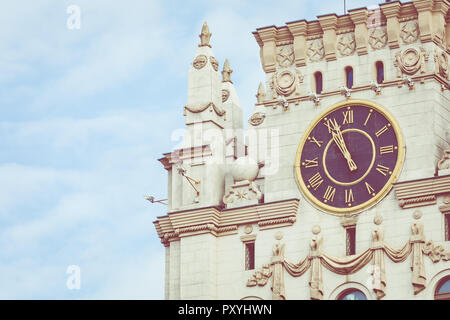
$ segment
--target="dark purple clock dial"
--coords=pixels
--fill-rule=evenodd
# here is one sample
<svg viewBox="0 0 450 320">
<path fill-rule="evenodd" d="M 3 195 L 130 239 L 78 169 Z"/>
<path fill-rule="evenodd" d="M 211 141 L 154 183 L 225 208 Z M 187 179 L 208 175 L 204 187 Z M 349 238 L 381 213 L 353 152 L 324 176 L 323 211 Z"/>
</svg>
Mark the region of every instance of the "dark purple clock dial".
<svg viewBox="0 0 450 320">
<path fill-rule="evenodd" d="M 304 143 L 301 154 L 299 166 L 303 182 L 312 196 L 319 202 L 335 208 L 351 208 L 367 202 L 378 194 L 389 181 L 397 163 L 399 155 L 399 142 L 392 123 L 383 113 L 370 106 L 355 104 L 349 104 L 333 110 L 321 118 L 310 132 Z"/>
</svg>

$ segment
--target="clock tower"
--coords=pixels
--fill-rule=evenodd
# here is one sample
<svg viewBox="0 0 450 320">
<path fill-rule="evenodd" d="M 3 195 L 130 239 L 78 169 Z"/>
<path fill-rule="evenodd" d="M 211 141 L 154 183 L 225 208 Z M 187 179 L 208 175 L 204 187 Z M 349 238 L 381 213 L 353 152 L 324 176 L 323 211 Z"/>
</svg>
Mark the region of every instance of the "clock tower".
<svg viewBox="0 0 450 320">
<path fill-rule="evenodd" d="M 223 65 L 222 80 L 209 43 L 211 32 L 203 27 L 199 49 L 189 72 L 189 98 L 184 110 L 188 132 L 181 148 L 165 154 L 160 160 L 169 175 L 169 202 L 167 215 L 158 218 L 154 223 L 166 251 L 166 299 L 440 299 L 450 297 L 450 96 L 448 55 L 450 51 L 450 3 L 446 0 L 416 0 L 404 3 L 397 1 L 383 3 L 376 7 L 352 9 L 345 15 L 328 14 L 311 21 L 299 20 L 256 29 L 253 34 L 260 48 L 260 58 L 265 77 L 257 87 L 256 102 L 245 132 L 242 132 L 241 107 L 231 79 L 231 69 L 228 61 Z"/>
</svg>

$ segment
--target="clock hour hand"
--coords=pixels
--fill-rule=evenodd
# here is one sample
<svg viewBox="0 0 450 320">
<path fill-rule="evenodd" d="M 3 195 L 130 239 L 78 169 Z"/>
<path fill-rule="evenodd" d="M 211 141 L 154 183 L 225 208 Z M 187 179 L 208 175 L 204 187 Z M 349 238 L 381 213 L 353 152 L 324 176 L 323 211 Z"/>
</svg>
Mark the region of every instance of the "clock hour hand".
<svg viewBox="0 0 450 320">
<path fill-rule="evenodd" d="M 334 125 L 332 121 L 333 129 L 332 134 L 333 138 L 339 149 L 347 161 L 348 166 L 351 172 L 357 169 L 357 167 L 355 163 L 352 159 L 350 154 L 347 148 L 341 132 L 339 127 L 335 119 L 334 120 Z"/>
</svg>

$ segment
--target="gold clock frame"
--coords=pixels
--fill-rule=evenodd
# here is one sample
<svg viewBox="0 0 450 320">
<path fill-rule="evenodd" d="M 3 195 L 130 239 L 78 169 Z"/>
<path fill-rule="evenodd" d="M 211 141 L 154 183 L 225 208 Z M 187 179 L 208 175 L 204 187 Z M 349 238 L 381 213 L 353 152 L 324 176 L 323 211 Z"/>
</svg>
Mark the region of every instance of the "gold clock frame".
<svg viewBox="0 0 450 320">
<path fill-rule="evenodd" d="M 341 215 L 359 213 L 373 206 L 385 197 L 391 189 L 393 184 L 398 178 L 403 166 L 405 154 L 405 144 L 401 130 L 395 118 L 383 107 L 375 102 L 359 99 L 342 101 L 333 105 L 322 112 L 313 120 L 304 134 L 297 148 L 295 159 L 294 168 L 297 184 L 303 195 L 307 200 L 320 210 L 328 213 Z M 369 200 L 361 204 L 354 207 L 344 208 L 337 208 L 323 203 L 316 198 L 312 194 L 306 186 L 302 178 L 300 161 L 304 145 L 313 128 L 328 114 L 344 106 L 351 106 L 354 105 L 363 105 L 374 109 L 384 115 L 388 119 L 391 124 L 397 139 L 398 145 L 398 156 L 396 164 L 389 179 L 381 190 L 377 193 Z"/>
</svg>

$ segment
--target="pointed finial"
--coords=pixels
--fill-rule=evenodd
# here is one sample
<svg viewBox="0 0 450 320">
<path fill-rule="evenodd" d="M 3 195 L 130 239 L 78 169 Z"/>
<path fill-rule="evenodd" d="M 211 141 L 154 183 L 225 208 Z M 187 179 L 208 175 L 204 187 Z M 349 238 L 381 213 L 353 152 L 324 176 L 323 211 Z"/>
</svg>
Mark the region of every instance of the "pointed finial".
<svg viewBox="0 0 450 320">
<path fill-rule="evenodd" d="M 256 96 L 257 98 L 257 102 L 258 104 L 262 104 L 264 102 L 266 94 L 265 91 L 264 87 L 262 83 L 263 82 L 260 82 Z"/>
<path fill-rule="evenodd" d="M 202 27 L 201 34 L 199 35 L 201 42 L 199 45 L 199 47 L 206 46 L 211 47 L 211 45 L 209 43 L 210 39 L 212 34 L 209 31 L 209 29 L 206 21 L 203 25 Z"/>
<path fill-rule="evenodd" d="M 223 78 L 222 82 L 228 82 L 232 83 L 231 79 L 231 75 L 233 71 L 230 67 L 228 59 L 226 59 L 224 63 L 222 74 Z"/>
</svg>

